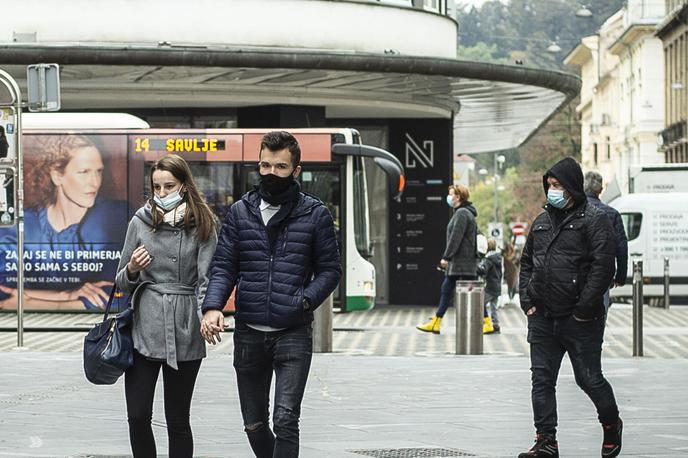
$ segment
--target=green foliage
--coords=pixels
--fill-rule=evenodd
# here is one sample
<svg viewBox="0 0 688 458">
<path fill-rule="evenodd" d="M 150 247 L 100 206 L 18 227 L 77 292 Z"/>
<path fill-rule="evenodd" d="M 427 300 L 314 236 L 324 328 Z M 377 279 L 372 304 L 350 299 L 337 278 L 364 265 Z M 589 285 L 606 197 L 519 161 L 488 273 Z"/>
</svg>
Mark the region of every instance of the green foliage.
<svg viewBox="0 0 688 458">
<path fill-rule="evenodd" d="M 463 55 L 462 47 L 474 48 L 482 43 L 487 50 L 496 45 L 495 51 L 481 57 L 493 57 L 493 62 L 504 60 L 513 63 L 515 54 L 524 61 L 524 65 L 532 67 L 556 69 L 561 68 L 563 56 L 576 46 L 582 37 L 595 33 L 605 20 L 624 5 L 624 0 L 598 0 L 588 3 L 593 14 L 592 18 L 579 18 L 574 15 L 583 2 L 576 0 L 513 0 L 506 2 L 493 0 L 485 3 L 479 8 L 459 6 L 457 18 L 459 25 L 459 56 Z M 563 50 L 556 55 L 546 51 L 555 40 Z"/>
<path fill-rule="evenodd" d="M 508 59 L 499 56 L 497 45 L 493 44 L 490 46 L 482 42 L 478 42 L 475 46 L 469 47 L 460 47 L 458 53 L 458 59 L 480 62 L 497 63 L 505 64 L 510 63 Z"/>
<path fill-rule="evenodd" d="M 512 63 L 516 60 L 523 61 L 523 66 L 561 70 L 563 57 L 585 36 L 594 34 L 606 19 L 624 6 L 624 0 L 598 0 L 591 2 L 572 0 L 511 0 L 507 2 L 493 0 L 485 3 L 479 8 L 472 7 L 458 8 L 459 36 L 459 56 L 464 59 L 496 63 Z M 499 193 L 499 221 L 506 223 L 517 220 L 530 222 L 541 210 L 544 200 L 542 176 L 548 168 L 564 157 L 572 156 L 580 160 L 580 126 L 575 108 L 579 101 L 574 100 L 537 132 L 526 144 L 511 152 L 502 152 L 506 157 L 506 173 L 502 181 L 506 190 Z M 494 188 L 492 184 L 479 183 L 471 189 L 472 199 L 479 213 L 478 221 L 485 230 L 494 213 Z M 494 172 L 494 152 L 473 155 L 477 161 L 475 170 L 486 169 L 490 178 Z M 594 17 L 586 19 L 576 17 L 575 12 L 582 4 L 588 4 Z M 546 50 L 555 40 L 563 50 L 555 55 Z"/>
</svg>

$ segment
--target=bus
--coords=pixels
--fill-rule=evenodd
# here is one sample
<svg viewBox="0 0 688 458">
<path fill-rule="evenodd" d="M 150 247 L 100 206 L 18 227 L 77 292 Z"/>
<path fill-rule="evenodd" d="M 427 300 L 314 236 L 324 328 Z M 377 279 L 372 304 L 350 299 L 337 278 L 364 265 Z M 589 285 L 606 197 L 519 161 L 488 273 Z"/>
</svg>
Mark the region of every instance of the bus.
<svg viewBox="0 0 688 458">
<path fill-rule="evenodd" d="M 168 154 L 178 154 L 189 163 L 199 188 L 219 220 L 223 220 L 230 206 L 256 185 L 259 178 L 257 165 L 261 138 L 269 129 L 152 129 L 141 119 L 127 114 L 81 113 L 23 114 L 23 132 L 25 232 L 24 268 L 25 272 L 25 310 L 101 310 L 111 288 L 130 216 L 151 196 L 146 177 L 154 161 Z M 375 268 L 369 260 L 372 254 L 369 226 L 368 190 L 366 182 L 366 166 L 380 167 L 388 178 L 389 199 L 399 199 L 405 187 L 404 171 L 400 161 L 387 151 L 362 144 L 357 130 L 344 128 L 318 128 L 314 129 L 289 129 L 301 145 L 303 170 L 299 178 L 302 190 L 321 199 L 332 213 L 342 255 L 343 277 L 334 295 L 334 309 L 344 312 L 372 309 L 375 299 Z M 16 228 L 0 228 L 0 309 L 15 309 L 17 272 Z"/>
</svg>

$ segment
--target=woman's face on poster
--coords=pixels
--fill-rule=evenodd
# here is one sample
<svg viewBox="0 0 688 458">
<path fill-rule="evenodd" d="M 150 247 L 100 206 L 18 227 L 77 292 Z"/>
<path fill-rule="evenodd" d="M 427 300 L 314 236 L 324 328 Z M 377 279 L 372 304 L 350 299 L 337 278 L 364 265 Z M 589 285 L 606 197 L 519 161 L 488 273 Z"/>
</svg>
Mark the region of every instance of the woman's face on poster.
<svg viewBox="0 0 688 458">
<path fill-rule="evenodd" d="M 90 146 L 86 146 L 72 151 L 71 155 L 71 159 L 65 168 L 64 172 L 53 171 L 51 175 L 53 182 L 57 188 L 61 190 L 65 197 L 74 203 L 85 208 L 89 208 L 93 206 L 102 183 L 102 178 L 104 166 L 100 153 L 97 148 Z"/>
</svg>

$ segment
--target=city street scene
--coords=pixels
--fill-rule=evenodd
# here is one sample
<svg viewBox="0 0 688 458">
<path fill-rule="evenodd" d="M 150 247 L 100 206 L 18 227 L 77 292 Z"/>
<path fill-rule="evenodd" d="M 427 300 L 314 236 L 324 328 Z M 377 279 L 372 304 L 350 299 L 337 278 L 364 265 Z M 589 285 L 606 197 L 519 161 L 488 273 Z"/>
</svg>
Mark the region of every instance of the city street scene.
<svg viewBox="0 0 688 458">
<path fill-rule="evenodd" d="M 0 55 L 0 457 L 109 458 L 482 457 L 487 458 L 688 457 L 688 0 L 206 0 L 192 3 L 175 0 L 24 0 L 3 4 Z"/>
</svg>

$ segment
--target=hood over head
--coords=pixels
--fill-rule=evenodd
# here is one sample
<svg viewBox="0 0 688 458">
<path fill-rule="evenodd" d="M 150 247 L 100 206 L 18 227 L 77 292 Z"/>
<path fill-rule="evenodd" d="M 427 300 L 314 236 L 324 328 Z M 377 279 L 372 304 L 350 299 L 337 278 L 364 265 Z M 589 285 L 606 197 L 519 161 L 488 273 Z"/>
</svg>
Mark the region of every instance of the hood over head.
<svg viewBox="0 0 688 458">
<path fill-rule="evenodd" d="M 543 186 L 546 197 L 549 187 L 547 180 L 550 177 L 556 178 L 561 183 L 565 190 L 569 192 L 577 206 L 586 201 L 586 196 L 584 192 L 584 179 L 581 167 L 575 159 L 571 157 L 566 157 L 550 168 L 543 176 Z"/>
</svg>

